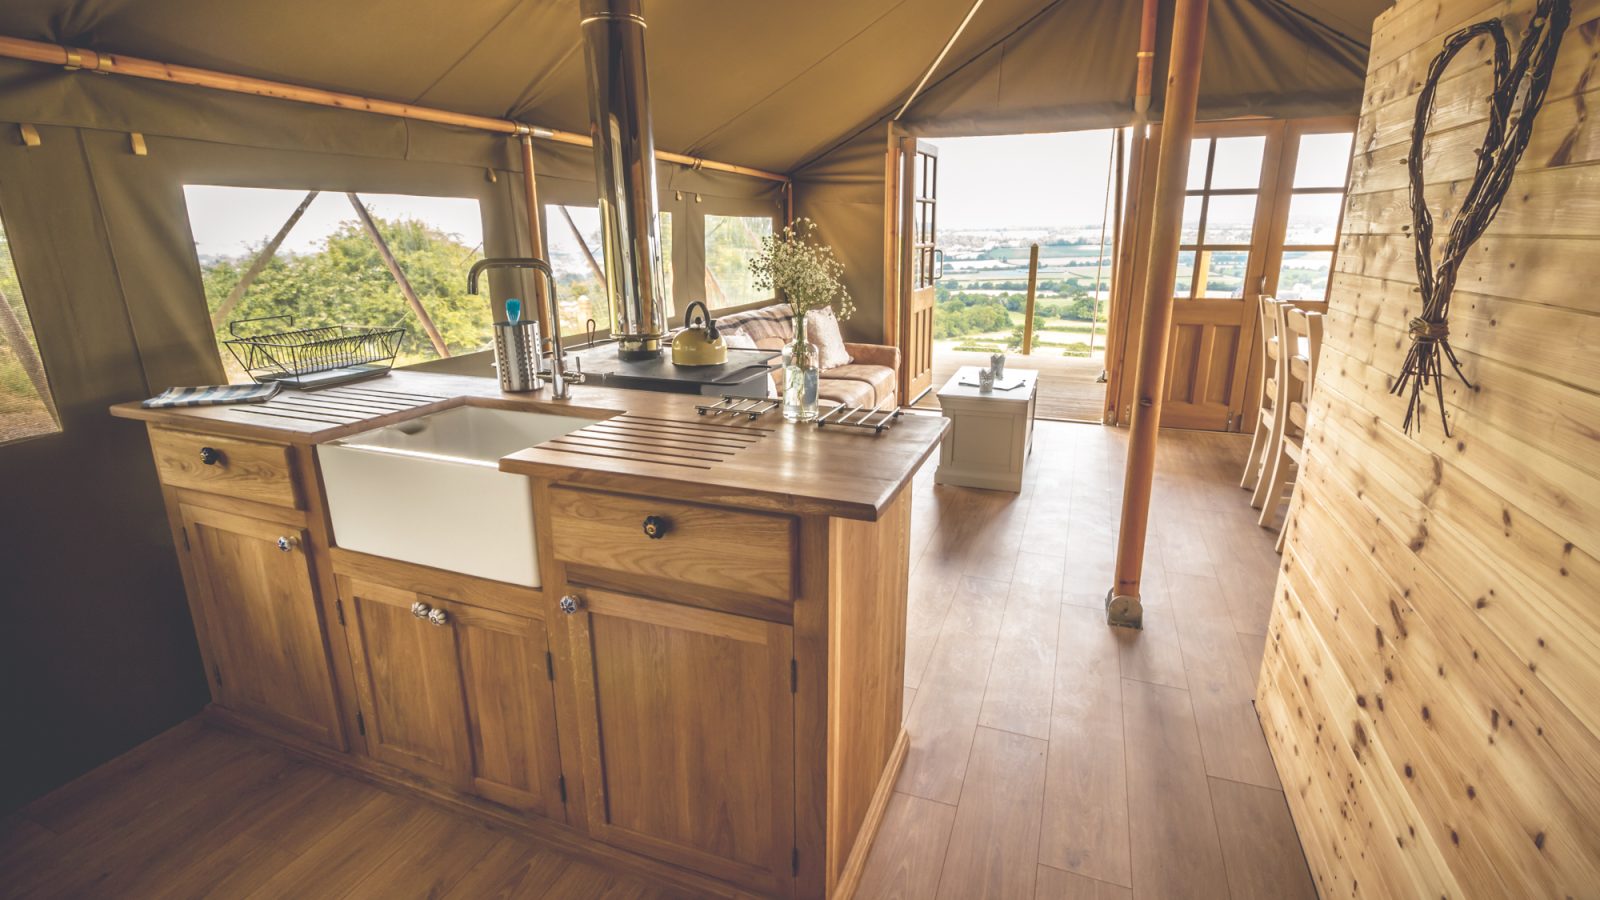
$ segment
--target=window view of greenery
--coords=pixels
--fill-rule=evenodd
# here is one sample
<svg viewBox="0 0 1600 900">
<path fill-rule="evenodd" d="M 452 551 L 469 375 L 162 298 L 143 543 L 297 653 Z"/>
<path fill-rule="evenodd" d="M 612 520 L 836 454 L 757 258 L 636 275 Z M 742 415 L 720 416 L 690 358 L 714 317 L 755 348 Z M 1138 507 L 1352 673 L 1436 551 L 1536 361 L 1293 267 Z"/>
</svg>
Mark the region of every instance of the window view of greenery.
<svg viewBox="0 0 1600 900">
<path fill-rule="evenodd" d="M 545 205 L 545 244 L 556 282 L 563 335 L 587 334 L 592 319 L 594 329 L 602 338 L 610 332 L 611 322 L 604 278 L 604 259 L 599 214 L 596 207 Z M 662 246 L 664 311 L 670 318 L 673 308 L 673 244 L 672 213 L 660 213 L 659 230 Z"/>
<path fill-rule="evenodd" d="M 773 299 L 770 292 L 758 290 L 748 267 L 749 260 L 760 248 L 761 238 L 773 234 L 773 218 L 759 217 L 706 215 L 705 220 L 705 299 L 709 308 L 713 310 L 751 304 Z"/>
<path fill-rule="evenodd" d="M 11 254 L 9 240 L 0 224 L 0 444 L 59 431 L 52 398 L 39 355 L 37 344 Z"/>
<path fill-rule="evenodd" d="M 1028 246 L 1012 246 L 987 250 L 989 260 L 1003 260 L 1021 269 L 1013 274 L 1007 266 L 975 270 L 992 274 L 982 280 L 960 276 L 947 254 L 946 278 L 937 283 L 934 334 L 936 347 L 957 351 L 991 352 L 1020 350 L 1023 342 L 1026 304 Z M 1106 318 L 1105 298 L 1109 285 L 1110 250 L 1102 258 L 1099 308 L 1093 291 L 1098 246 L 1092 243 L 1041 246 L 1041 272 L 1035 296 L 1033 353 L 1070 357 L 1098 356 L 1104 353 Z"/>
<path fill-rule="evenodd" d="M 185 188 L 190 224 L 221 356 L 231 382 L 251 380 L 224 345 L 234 326 L 243 334 L 334 325 L 403 326 L 407 331 L 396 365 L 479 351 L 491 341 L 492 314 L 489 297 L 466 294 L 466 273 L 482 255 L 482 223 L 475 199 L 373 194 L 360 195 L 376 227 L 443 342 L 443 354 L 436 348 L 345 193 L 192 185 Z M 293 318 L 253 323 L 244 320 L 285 315 Z"/>
</svg>

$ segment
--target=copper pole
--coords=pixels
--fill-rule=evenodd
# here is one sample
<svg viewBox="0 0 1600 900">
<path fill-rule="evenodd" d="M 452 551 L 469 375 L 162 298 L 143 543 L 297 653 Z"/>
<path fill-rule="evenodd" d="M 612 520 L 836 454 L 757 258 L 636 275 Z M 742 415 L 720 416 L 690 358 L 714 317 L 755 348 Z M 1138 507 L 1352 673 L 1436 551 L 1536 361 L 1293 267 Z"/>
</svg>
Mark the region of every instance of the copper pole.
<svg viewBox="0 0 1600 900">
<path fill-rule="evenodd" d="M 1131 142 L 1127 162 L 1127 185 L 1122 218 L 1128 230 L 1119 241 L 1112 279 L 1112 298 L 1106 351 L 1108 420 L 1125 425 L 1119 407 L 1127 370 L 1125 354 L 1129 308 L 1134 296 L 1139 212 L 1144 201 L 1146 187 L 1143 182 L 1148 142 L 1148 112 L 1151 102 L 1159 0 L 1143 0 L 1139 50 L 1136 54 L 1137 79 Z"/>
<path fill-rule="evenodd" d="M 531 256 L 545 258 L 540 217 L 532 136 L 524 134 L 520 139 L 522 156 L 524 189 L 527 208 Z M 540 334 L 549 335 L 548 309 L 545 284 L 543 278 L 534 278 L 533 307 Z"/>
<path fill-rule="evenodd" d="M 115 74 L 316 105 L 357 111 L 505 134 L 526 135 L 555 142 L 588 147 L 593 145 L 589 135 L 536 126 L 511 120 L 474 115 L 225 73 L 213 70 L 171 64 L 120 54 L 104 53 L 0 35 L 0 57 L 64 66 L 68 69 Z M 790 179 L 783 174 L 658 150 L 655 155 L 658 160 L 699 168 L 787 183 Z"/>
<path fill-rule="evenodd" d="M 1155 189 L 1154 218 L 1151 234 L 1133 410 L 1113 589 L 1108 590 L 1106 603 L 1109 624 L 1137 628 L 1142 626 L 1141 577 L 1147 533 L 1158 435 L 1163 401 L 1174 298 L 1173 289 L 1178 262 L 1190 143 L 1194 127 L 1206 26 L 1208 0 L 1177 0 L 1170 62 L 1164 104 Z"/>
</svg>

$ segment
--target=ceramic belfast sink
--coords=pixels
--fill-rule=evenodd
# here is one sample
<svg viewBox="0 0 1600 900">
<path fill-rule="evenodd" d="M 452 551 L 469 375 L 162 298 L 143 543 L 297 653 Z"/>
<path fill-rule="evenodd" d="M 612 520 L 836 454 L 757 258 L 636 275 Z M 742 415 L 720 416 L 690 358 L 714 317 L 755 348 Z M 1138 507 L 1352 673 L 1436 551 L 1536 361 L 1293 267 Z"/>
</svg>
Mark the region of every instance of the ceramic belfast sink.
<svg viewBox="0 0 1600 900">
<path fill-rule="evenodd" d="M 540 413 L 465 406 L 374 429 L 317 447 L 336 547 L 530 587 L 541 586 L 535 550 L 532 502 L 526 478 L 498 471 L 499 458 L 592 424 L 590 419 Z"/>
</svg>

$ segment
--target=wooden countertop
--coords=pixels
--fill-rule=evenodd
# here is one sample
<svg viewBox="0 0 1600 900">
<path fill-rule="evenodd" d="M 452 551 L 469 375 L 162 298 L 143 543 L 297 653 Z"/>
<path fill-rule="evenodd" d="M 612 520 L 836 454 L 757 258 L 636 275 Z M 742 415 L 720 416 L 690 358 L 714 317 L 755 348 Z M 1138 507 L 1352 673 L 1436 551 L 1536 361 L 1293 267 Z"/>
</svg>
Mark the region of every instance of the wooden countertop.
<svg viewBox="0 0 1600 900">
<path fill-rule="evenodd" d="M 711 401 L 704 397 L 575 385 L 568 401 L 551 400 L 548 390 L 530 394 L 503 394 L 493 378 L 399 371 L 337 389 L 307 394 L 286 391 L 265 406 L 244 405 L 147 410 L 132 402 L 111 407 L 113 415 L 180 429 L 298 444 L 317 444 L 457 406 L 476 405 L 594 418 L 596 426 L 507 456 L 500 461 L 501 470 L 612 490 L 778 511 L 875 520 L 908 483 L 950 426 L 944 417 L 907 412 L 885 433 L 785 423 L 776 411 L 756 420 L 700 416 L 694 407 Z M 348 399 L 341 414 L 300 408 L 300 404 L 342 395 Z"/>
</svg>

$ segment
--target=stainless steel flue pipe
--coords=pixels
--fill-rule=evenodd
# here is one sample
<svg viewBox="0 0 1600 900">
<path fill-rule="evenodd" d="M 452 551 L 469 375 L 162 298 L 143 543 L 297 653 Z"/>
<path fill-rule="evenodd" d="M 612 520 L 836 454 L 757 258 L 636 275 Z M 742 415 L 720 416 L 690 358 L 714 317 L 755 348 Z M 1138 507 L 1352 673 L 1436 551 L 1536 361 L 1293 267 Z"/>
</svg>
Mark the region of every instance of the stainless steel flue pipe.
<svg viewBox="0 0 1600 900">
<path fill-rule="evenodd" d="M 581 28 L 585 49 L 606 283 L 613 335 L 618 341 L 618 354 L 624 359 L 646 359 L 659 356 L 666 326 L 656 173 L 644 45 L 646 28 L 639 0 L 580 0 Z"/>
</svg>

